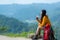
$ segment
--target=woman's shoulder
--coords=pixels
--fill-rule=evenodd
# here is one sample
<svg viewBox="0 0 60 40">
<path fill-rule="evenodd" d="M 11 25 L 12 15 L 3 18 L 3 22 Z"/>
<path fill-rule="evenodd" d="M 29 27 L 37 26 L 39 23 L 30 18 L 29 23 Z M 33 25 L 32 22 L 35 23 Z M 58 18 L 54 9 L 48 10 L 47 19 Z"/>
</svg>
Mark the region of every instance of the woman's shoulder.
<svg viewBox="0 0 60 40">
<path fill-rule="evenodd" d="M 47 15 L 43 17 L 44 20 L 48 20 L 48 16 Z"/>
<path fill-rule="evenodd" d="M 48 18 L 47 14 L 46 16 L 45 14 L 44 18 Z"/>
<path fill-rule="evenodd" d="M 48 18 L 47 14 L 46 16 L 42 17 L 44 18 Z"/>
</svg>

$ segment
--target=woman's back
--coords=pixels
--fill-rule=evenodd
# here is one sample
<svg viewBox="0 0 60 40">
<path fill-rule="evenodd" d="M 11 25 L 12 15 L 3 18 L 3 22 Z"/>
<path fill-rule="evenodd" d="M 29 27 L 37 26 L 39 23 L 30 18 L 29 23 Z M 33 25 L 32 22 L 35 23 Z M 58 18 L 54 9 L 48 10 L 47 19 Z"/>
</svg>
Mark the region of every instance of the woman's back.
<svg viewBox="0 0 60 40">
<path fill-rule="evenodd" d="M 47 24 L 51 25 L 50 21 L 47 15 L 43 17 L 42 22 L 42 23 L 39 22 L 38 26 L 42 26 L 40 27 L 47 25 Z"/>
</svg>

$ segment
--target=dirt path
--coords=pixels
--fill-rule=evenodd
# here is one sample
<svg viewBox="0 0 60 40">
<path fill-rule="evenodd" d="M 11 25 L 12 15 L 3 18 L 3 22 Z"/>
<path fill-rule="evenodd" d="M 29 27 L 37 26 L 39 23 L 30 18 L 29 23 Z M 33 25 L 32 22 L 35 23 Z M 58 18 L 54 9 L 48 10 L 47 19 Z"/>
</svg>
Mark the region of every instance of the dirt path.
<svg viewBox="0 0 60 40">
<path fill-rule="evenodd" d="M 0 40 L 32 40 L 28 38 L 16 37 L 9 37 L 0 35 Z M 40 40 L 41 40 L 41 39 L 40 38 Z"/>
</svg>

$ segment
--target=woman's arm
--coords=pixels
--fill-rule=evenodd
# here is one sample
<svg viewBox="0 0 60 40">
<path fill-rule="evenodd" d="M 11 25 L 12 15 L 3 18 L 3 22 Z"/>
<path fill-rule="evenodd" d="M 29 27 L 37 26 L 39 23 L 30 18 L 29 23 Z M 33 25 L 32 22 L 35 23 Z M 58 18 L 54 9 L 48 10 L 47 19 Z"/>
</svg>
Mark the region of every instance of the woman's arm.
<svg viewBox="0 0 60 40">
<path fill-rule="evenodd" d="M 42 27 L 39 28 L 45 27 L 44 26 L 46 22 L 46 17 L 44 15 L 42 22 L 41 24 L 40 22 L 40 26 Z"/>
<path fill-rule="evenodd" d="M 37 16 L 36 19 L 38 22 L 39 23 L 41 23 L 41 19 L 40 21 Z"/>
</svg>

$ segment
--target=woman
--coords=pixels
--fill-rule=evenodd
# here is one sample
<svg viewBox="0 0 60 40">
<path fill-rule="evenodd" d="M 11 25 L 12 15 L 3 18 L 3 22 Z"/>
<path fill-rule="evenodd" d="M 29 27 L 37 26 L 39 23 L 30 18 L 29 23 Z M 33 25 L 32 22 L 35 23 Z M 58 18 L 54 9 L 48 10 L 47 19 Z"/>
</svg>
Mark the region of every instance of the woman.
<svg viewBox="0 0 60 40">
<path fill-rule="evenodd" d="M 42 29 L 44 30 L 43 40 L 44 39 L 45 40 L 49 40 L 50 32 L 53 34 L 52 31 L 53 32 L 52 30 L 51 32 L 51 24 L 49 19 L 47 15 L 46 14 L 46 10 L 42 10 L 41 19 L 39 20 L 37 16 L 36 19 L 38 22 L 38 27 L 36 33 L 36 35 L 34 37 L 36 40 L 40 34 Z M 53 35 L 53 36 L 54 36 L 55 35 Z M 50 39 L 51 39 L 51 38 L 50 37 Z"/>
</svg>

